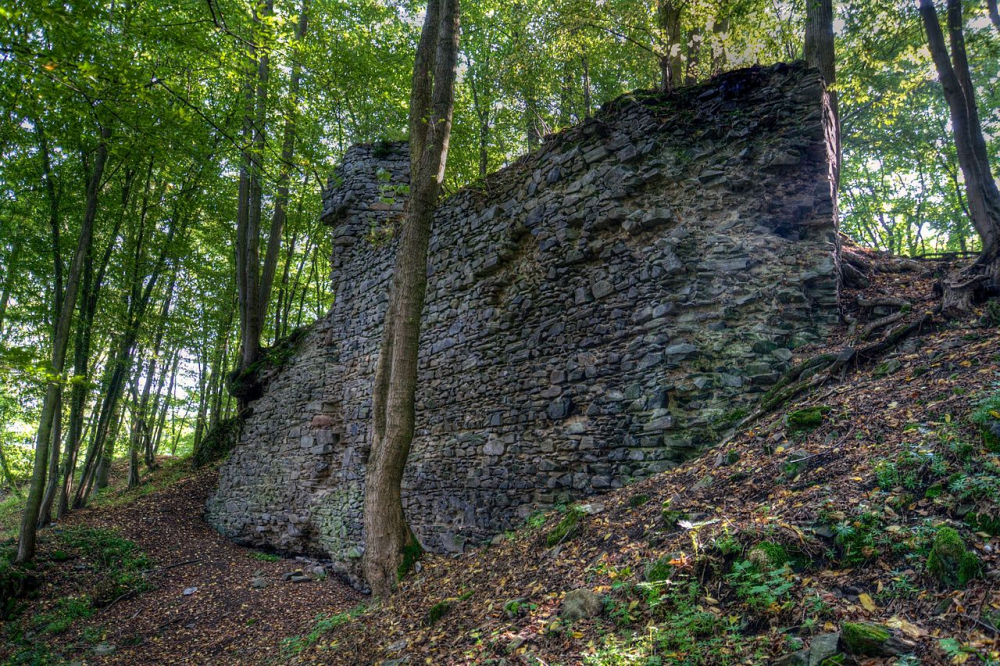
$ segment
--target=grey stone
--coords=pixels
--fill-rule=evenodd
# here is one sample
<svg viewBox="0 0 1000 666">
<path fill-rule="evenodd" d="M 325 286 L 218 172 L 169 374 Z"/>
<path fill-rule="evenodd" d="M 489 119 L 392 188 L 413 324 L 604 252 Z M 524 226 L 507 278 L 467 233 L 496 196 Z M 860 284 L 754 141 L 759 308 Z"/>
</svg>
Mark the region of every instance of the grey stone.
<svg viewBox="0 0 1000 666">
<path fill-rule="evenodd" d="M 699 452 L 696 443 L 713 441 L 712 427 L 722 414 L 752 407 L 789 364 L 787 348 L 823 339 L 839 322 L 837 264 L 828 241 L 836 232 L 820 77 L 800 65 L 758 69 L 755 84 L 730 101 L 724 129 L 708 124 L 712 114 L 675 114 L 670 108 L 629 104 L 560 134 L 492 180 L 488 192 L 469 187 L 442 201 L 436 212 L 427 260 L 428 279 L 419 356 L 414 443 L 404 477 L 403 504 L 415 533 L 426 550 L 441 553 L 488 541 L 542 506 L 582 500 L 670 467 Z M 336 572 L 360 582 L 365 471 L 371 447 L 371 388 L 398 240 L 386 231 L 398 223 L 410 178 L 408 147 L 403 143 L 352 146 L 323 194 L 323 218 L 332 235 L 329 312 L 307 329 L 283 364 L 268 372 L 238 445 L 220 468 L 218 487 L 207 502 L 206 517 L 214 529 L 243 544 L 289 552 L 324 554 Z M 692 104 L 717 104 L 721 95 L 717 83 L 706 83 L 703 101 Z M 771 160 L 792 159 L 795 168 L 772 168 Z M 774 122 L 766 127 L 752 124 L 763 112 Z M 391 204 L 380 200 L 389 186 L 395 191 Z"/>
<path fill-rule="evenodd" d="M 563 599 L 560 611 L 560 617 L 567 622 L 574 622 L 579 620 L 598 616 L 602 614 L 604 606 L 602 598 L 590 589 L 584 588 L 578 588 L 566 593 Z"/>
</svg>

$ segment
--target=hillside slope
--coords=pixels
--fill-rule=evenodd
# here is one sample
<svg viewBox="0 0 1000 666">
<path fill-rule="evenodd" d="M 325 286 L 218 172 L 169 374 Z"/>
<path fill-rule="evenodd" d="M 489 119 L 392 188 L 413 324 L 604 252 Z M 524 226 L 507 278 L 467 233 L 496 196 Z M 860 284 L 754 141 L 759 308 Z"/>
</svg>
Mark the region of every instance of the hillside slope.
<svg viewBox="0 0 1000 666">
<path fill-rule="evenodd" d="M 743 422 L 722 445 L 670 471 L 551 515 L 532 515 L 521 529 L 497 537 L 492 545 L 457 557 L 427 556 L 390 601 L 376 606 L 331 577 L 295 584 L 284 575 L 312 565 L 234 546 L 210 530 L 202 518 L 204 498 L 216 480 L 214 469 L 192 473 L 183 460 L 167 464 L 136 493 L 113 488 L 105 500 L 43 533 L 37 571 L 42 585 L 4 625 L 1 657 L 8 663 L 41 663 L 618 664 L 892 664 L 997 663 L 1000 658 L 1000 509 L 1000 446 L 989 430 L 1000 431 L 1000 318 L 994 305 L 966 321 L 945 321 L 927 313 L 936 303 L 931 285 L 944 264 L 903 262 L 866 255 L 872 269 L 866 289 L 846 294 L 844 311 L 856 324 L 822 349 L 797 350 L 802 360 L 855 343 L 856 350 L 919 321 L 921 325 L 884 356 L 833 374 L 800 375 L 807 389 L 754 421 L 735 411 L 728 424 Z M 864 328 L 887 317 L 896 319 L 861 342 Z"/>
<path fill-rule="evenodd" d="M 896 327 L 919 319 L 926 324 L 882 360 L 832 378 L 738 433 L 730 442 L 674 470 L 550 517 L 532 516 L 522 530 L 497 538 L 492 546 L 457 558 L 426 557 L 421 571 L 404 582 L 395 598 L 326 634 L 299 658 L 305 663 L 725 664 L 730 663 L 840 663 L 997 663 L 1000 620 L 999 538 L 1000 446 L 970 419 L 986 395 L 993 401 L 977 411 L 984 425 L 1000 417 L 1000 334 L 995 313 L 960 323 L 924 317 L 933 304 L 932 281 L 940 265 L 891 262 L 872 273 L 870 287 L 847 297 L 845 310 L 859 321 L 855 334 L 885 315 L 871 301 L 889 297 L 907 299 Z M 588 616 L 572 622 L 561 616 L 570 605 Z M 846 330 L 834 349 L 850 340 Z M 879 623 L 882 628 L 850 624 Z"/>
</svg>

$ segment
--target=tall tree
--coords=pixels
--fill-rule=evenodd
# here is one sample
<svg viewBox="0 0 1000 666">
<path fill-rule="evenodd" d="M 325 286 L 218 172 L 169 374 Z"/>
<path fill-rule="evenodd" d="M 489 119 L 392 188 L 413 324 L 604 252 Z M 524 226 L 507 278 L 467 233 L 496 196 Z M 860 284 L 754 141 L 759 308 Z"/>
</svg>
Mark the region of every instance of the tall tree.
<svg viewBox="0 0 1000 666">
<path fill-rule="evenodd" d="M 69 339 L 71 319 L 75 308 L 79 284 L 85 258 L 90 251 L 102 180 L 108 154 L 108 141 L 111 135 L 110 128 L 104 127 L 101 132 L 87 188 L 86 201 L 79 238 L 58 310 L 59 314 L 53 332 L 50 370 L 53 375 L 46 390 L 38 429 L 35 441 L 35 457 L 29 493 L 20 528 L 16 562 L 23 563 L 34 558 L 38 520 L 46 484 L 49 450 L 55 422 L 60 417 L 63 371 Z"/>
<path fill-rule="evenodd" d="M 964 180 L 969 212 L 973 224 L 982 241 L 982 251 L 973 265 L 948 277 L 943 284 L 943 307 L 946 312 L 963 312 L 971 309 L 977 288 L 987 282 L 996 283 L 1000 275 L 1000 192 L 992 175 L 971 77 L 964 39 L 961 0 L 947 0 L 947 21 L 951 51 L 950 60 L 933 0 L 920 0 L 920 12 L 927 35 L 928 45 L 950 110 L 954 140 Z"/>
<path fill-rule="evenodd" d="M 819 70 L 829 89 L 828 93 L 836 127 L 836 145 L 835 176 L 839 185 L 840 166 L 842 150 L 840 136 L 837 92 L 834 88 L 836 80 L 834 33 L 834 15 L 833 0 L 806 0 L 806 18 L 804 48 L 804 58 L 808 65 Z"/>
<path fill-rule="evenodd" d="M 375 596 L 386 597 L 396 586 L 405 552 L 419 551 L 419 546 L 405 519 L 401 498 L 401 484 L 414 433 L 416 387 L 421 316 L 425 298 L 427 275 L 427 256 L 430 234 L 445 171 L 452 121 L 459 35 L 459 0 L 429 0 L 415 58 L 409 112 L 411 177 L 411 198 L 399 243 L 373 389 L 372 447 L 366 472 L 364 511 L 365 547 L 363 562 L 365 576 Z"/>
</svg>

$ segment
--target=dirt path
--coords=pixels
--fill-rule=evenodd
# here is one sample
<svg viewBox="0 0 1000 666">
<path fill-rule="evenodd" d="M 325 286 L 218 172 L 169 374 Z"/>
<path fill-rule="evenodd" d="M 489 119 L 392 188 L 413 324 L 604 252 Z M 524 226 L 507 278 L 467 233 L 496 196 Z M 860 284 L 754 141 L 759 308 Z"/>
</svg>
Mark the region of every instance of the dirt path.
<svg viewBox="0 0 1000 666">
<path fill-rule="evenodd" d="M 121 507 L 80 511 L 63 524 L 113 528 L 138 544 L 159 568 L 185 563 L 147 575 L 155 589 L 121 600 L 100 611 L 80 626 L 103 626 L 106 643 L 114 645 L 116 650 L 107 657 L 86 656 L 86 663 L 163 664 L 282 663 L 288 658 L 282 652 L 282 639 L 309 632 L 316 615 L 342 612 L 360 603 L 364 597 L 334 578 L 302 583 L 282 581 L 282 574 L 303 566 L 294 560 L 271 562 L 257 560 L 251 550 L 232 544 L 211 529 L 202 518 L 205 500 L 216 479 L 215 472 L 199 473 Z M 250 583 L 258 574 L 268 581 L 264 589 L 254 589 Z M 198 588 L 188 596 L 183 593 L 188 588 Z"/>
</svg>

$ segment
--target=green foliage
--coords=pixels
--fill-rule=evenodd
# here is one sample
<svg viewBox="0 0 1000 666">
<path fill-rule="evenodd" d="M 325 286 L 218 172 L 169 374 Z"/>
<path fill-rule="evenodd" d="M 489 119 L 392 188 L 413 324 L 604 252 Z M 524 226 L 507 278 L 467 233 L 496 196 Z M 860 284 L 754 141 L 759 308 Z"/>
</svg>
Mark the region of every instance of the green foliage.
<svg viewBox="0 0 1000 666">
<path fill-rule="evenodd" d="M 138 592 L 148 589 L 148 583 L 141 574 L 152 566 L 150 561 L 134 542 L 123 538 L 114 530 L 78 526 L 62 530 L 57 537 L 65 547 L 78 552 L 82 560 L 93 567 L 100 575 L 100 583 L 92 592 L 92 600 L 95 605 L 101 606 L 109 603 L 122 594 L 128 592 Z"/>
<path fill-rule="evenodd" d="M 15 483 L 22 483 L 30 479 L 32 470 L 34 455 L 34 448 L 16 443 L 4 443 L 0 437 L 0 444 L 4 461 L 11 476 Z M 0 488 L 9 486 L 7 477 L 5 473 L 0 476 Z"/>
<path fill-rule="evenodd" d="M 647 494 L 637 494 L 629 497 L 628 501 L 628 505 L 633 508 L 637 508 L 642 506 L 648 502 L 651 497 Z"/>
<path fill-rule="evenodd" d="M 752 610 L 761 613 L 779 610 L 794 586 L 791 568 L 787 563 L 777 568 L 762 570 L 757 562 L 750 560 L 734 562 L 731 573 L 726 576 L 727 581 L 733 588 L 738 598 Z"/>
<path fill-rule="evenodd" d="M 366 604 L 360 604 L 345 612 L 336 614 L 320 614 L 315 619 L 313 627 L 309 633 L 303 636 L 291 637 L 283 640 L 282 645 L 283 652 L 288 656 L 298 655 L 307 649 L 315 645 L 322 639 L 336 629 L 355 620 L 365 612 Z"/>
<path fill-rule="evenodd" d="M 602 666 L 672 664 L 709 665 L 741 663 L 752 654 L 735 618 L 722 617 L 703 609 L 699 602 L 702 591 L 696 580 L 684 578 L 673 585 L 652 587 L 648 599 L 652 611 L 669 621 L 649 626 L 630 637 L 613 634 L 606 635 L 601 646 L 584 656 L 584 663 Z M 631 604 L 618 604 L 618 617 L 629 617 Z"/>
<path fill-rule="evenodd" d="M 837 521 L 831 521 L 829 515 L 826 521 L 833 525 L 834 541 L 838 548 L 840 561 L 847 566 L 856 566 L 861 565 L 877 557 L 884 542 L 884 536 L 882 519 L 878 514 L 864 509 L 859 515 Z"/>
<path fill-rule="evenodd" d="M 276 554 L 259 551 L 252 551 L 250 556 L 257 560 L 267 562 L 276 562 L 281 561 L 282 557 Z"/>
<path fill-rule="evenodd" d="M 991 451 L 1000 453 L 1000 438 L 990 430 L 1000 427 L 1000 388 L 993 390 L 983 397 L 978 403 L 970 418 L 972 422 L 978 426 L 983 434 L 984 440 Z"/>
<path fill-rule="evenodd" d="M 83 619 L 91 616 L 96 611 L 89 597 L 84 595 L 77 597 L 60 598 L 51 610 L 36 616 L 32 619 L 32 624 L 39 634 L 58 634 L 65 631 L 78 619 Z"/>
</svg>

